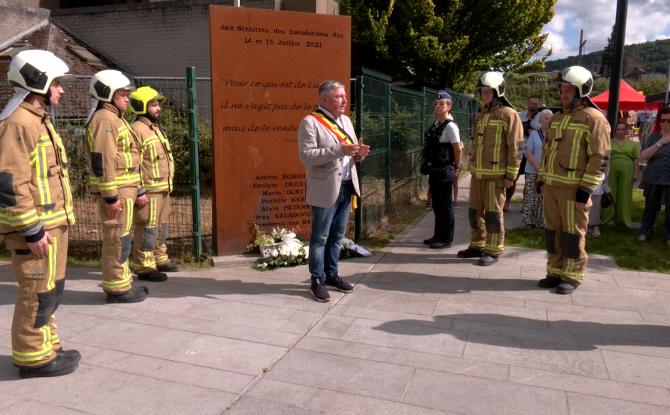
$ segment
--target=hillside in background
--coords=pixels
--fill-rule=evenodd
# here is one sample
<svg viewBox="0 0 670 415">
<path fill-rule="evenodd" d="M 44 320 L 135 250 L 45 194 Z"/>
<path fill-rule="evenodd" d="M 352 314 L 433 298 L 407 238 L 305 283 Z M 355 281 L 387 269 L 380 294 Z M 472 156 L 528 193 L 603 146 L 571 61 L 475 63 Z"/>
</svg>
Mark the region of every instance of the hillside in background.
<svg viewBox="0 0 670 415">
<path fill-rule="evenodd" d="M 624 73 L 628 73 L 632 71 L 634 67 L 641 67 L 648 73 L 666 73 L 670 59 L 670 39 L 656 41 L 624 46 L 625 60 L 625 68 Z M 546 71 L 557 71 L 568 66 L 576 65 L 580 64 L 577 56 L 572 56 L 567 58 L 549 61 L 546 62 Z M 581 65 L 589 68 L 595 65 L 599 65 L 601 61 L 602 51 L 587 54 L 582 56 Z"/>
</svg>

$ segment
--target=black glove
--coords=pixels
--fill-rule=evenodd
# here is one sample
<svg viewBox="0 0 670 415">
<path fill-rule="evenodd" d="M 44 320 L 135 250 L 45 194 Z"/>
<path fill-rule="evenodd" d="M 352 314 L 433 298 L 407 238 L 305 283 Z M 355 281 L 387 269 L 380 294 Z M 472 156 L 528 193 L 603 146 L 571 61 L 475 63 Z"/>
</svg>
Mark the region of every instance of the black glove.
<svg viewBox="0 0 670 415">
<path fill-rule="evenodd" d="M 537 181 L 535 187 L 536 187 L 536 191 L 538 195 L 542 193 L 541 191 L 542 187 L 545 184 L 541 181 Z"/>
<path fill-rule="evenodd" d="M 590 197 L 590 192 L 582 188 L 578 188 L 576 194 L 575 198 L 576 202 L 580 203 L 584 203 L 584 204 L 588 202 Z"/>
</svg>

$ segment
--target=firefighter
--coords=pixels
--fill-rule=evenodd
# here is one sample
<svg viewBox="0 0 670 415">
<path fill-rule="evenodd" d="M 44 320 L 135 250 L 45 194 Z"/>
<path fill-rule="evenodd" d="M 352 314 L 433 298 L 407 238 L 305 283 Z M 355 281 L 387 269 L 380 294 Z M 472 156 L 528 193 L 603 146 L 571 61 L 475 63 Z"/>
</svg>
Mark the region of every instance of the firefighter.
<svg viewBox="0 0 670 415">
<path fill-rule="evenodd" d="M 69 70 L 65 62 L 50 52 L 42 50 L 24 50 L 15 55 L 10 62 L 8 80 L 15 88 L 15 93 L 0 116 L 0 234 L 4 235 L 6 247 L 10 251 L 12 269 L 18 283 L 17 296 L 11 330 L 13 364 L 19 368 L 19 376 L 23 378 L 59 376 L 74 372 L 82 355 L 76 350 L 63 351 L 55 319 L 55 312 L 60 303 L 64 289 L 68 242 L 68 227 L 75 222 L 67 165 L 67 156 L 61 139 L 53 127 L 48 110 L 59 103 L 65 92 L 59 81 Z"/>
<path fill-rule="evenodd" d="M 610 149 L 610 127 L 606 119 L 589 98 L 593 83 L 591 72 L 581 66 L 572 66 L 563 70 L 558 77 L 558 82 L 562 110 L 553 117 L 543 147 L 543 152 L 538 181 L 538 193 L 542 194 L 545 219 L 545 245 L 548 253 L 547 276 L 538 282 L 541 288 L 556 288 L 558 294 L 570 294 L 583 282 L 587 261 L 585 246 L 585 235 L 588 223 L 588 211 L 591 204 L 590 196 L 604 176 L 604 164 Z"/>
<path fill-rule="evenodd" d="M 470 243 L 468 248 L 457 253 L 458 258 L 479 258 L 477 265 L 488 266 L 496 263 L 504 248 L 504 231 L 503 208 L 506 196 L 504 190 L 513 186 L 520 164 L 519 149 L 523 142 L 523 126 L 518 114 L 505 97 L 505 82 L 501 72 L 486 72 L 480 78 L 477 87 L 484 105 L 479 114 L 475 117 L 472 154 L 470 158 L 471 172 L 470 197 L 468 215 L 471 231 Z"/>
<path fill-rule="evenodd" d="M 130 110 L 138 116 L 131 125 L 142 145 L 142 164 L 141 171 L 142 183 L 147 195 L 148 203 L 145 207 L 135 210 L 134 219 L 135 224 L 133 258 L 130 266 L 137 274 L 139 279 L 150 280 L 167 272 L 177 272 L 179 268 L 170 262 L 167 252 L 166 241 L 169 235 L 169 226 L 168 222 L 171 211 L 170 196 L 173 187 L 174 169 L 174 162 L 168 139 L 160 128 L 158 122 L 164 97 L 151 87 L 142 86 L 130 94 Z"/>
<path fill-rule="evenodd" d="M 131 230 L 134 206 L 142 207 L 146 205 L 148 199 L 140 185 L 140 176 L 141 144 L 123 115 L 128 106 L 128 94 L 133 88 L 129 79 L 118 70 L 104 70 L 95 74 L 91 79 L 89 91 L 93 98 L 91 110 L 87 124 L 87 144 L 91 191 L 97 197 L 100 219 L 102 223 L 102 258 L 103 290 L 107 295 L 107 303 L 131 303 L 143 301 L 149 292 L 144 286 L 134 287 L 129 266 L 129 258 L 132 242 Z"/>
</svg>

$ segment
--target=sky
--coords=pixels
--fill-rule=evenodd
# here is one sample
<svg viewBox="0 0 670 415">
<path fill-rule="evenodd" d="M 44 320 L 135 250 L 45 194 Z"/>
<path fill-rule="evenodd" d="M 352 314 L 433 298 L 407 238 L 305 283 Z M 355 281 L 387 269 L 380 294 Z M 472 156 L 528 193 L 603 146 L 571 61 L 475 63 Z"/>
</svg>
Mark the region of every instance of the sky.
<svg viewBox="0 0 670 415">
<path fill-rule="evenodd" d="M 549 33 L 542 52 L 552 48 L 552 55 L 549 60 L 558 59 L 578 54 L 580 29 L 584 29 L 584 37 L 587 41 L 583 53 L 587 53 L 604 49 L 616 18 L 617 0 L 558 0 L 554 17 L 543 29 L 542 33 Z M 670 38 L 670 0 L 628 0 L 625 45 Z"/>
</svg>

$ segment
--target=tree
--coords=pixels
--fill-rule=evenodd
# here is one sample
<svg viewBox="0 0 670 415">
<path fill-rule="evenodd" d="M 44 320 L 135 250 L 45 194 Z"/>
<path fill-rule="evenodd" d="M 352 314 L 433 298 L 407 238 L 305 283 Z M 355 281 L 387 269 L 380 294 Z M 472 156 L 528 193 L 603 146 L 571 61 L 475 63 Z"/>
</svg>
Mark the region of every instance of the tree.
<svg viewBox="0 0 670 415">
<path fill-rule="evenodd" d="M 611 33 L 607 41 L 607 44 L 602 53 L 601 60 L 601 64 L 599 74 L 604 76 L 609 77 L 614 59 L 614 45 L 615 33 L 616 25 L 613 25 Z"/>
<path fill-rule="evenodd" d="M 472 71 L 501 70 L 505 71 L 523 68 L 532 56 L 540 50 L 547 35 L 540 33 L 541 28 L 553 17 L 555 0 L 516 0 L 513 6 L 506 0 L 341 0 L 340 7 L 342 14 L 350 15 L 352 20 L 353 63 L 356 67 L 365 66 L 388 73 L 396 80 L 438 87 L 448 87 L 460 89 L 472 79 Z M 543 63 L 541 59 L 533 64 L 541 67 Z"/>
</svg>

